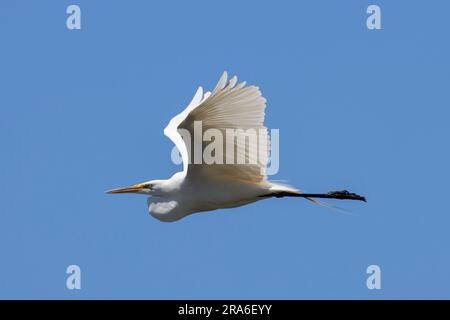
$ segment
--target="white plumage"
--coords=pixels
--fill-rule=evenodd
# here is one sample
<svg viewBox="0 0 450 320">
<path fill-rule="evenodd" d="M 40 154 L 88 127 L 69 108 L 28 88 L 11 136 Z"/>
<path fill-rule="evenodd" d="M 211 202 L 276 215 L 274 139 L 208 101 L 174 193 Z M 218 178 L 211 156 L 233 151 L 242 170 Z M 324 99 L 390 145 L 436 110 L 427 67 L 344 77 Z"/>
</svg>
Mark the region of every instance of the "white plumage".
<svg viewBox="0 0 450 320">
<path fill-rule="evenodd" d="M 180 152 L 183 162 L 183 171 L 175 174 L 168 180 L 154 180 L 124 188 L 108 191 L 108 193 L 127 193 L 131 192 L 149 195 L 148 202 L 149 211 L 152 216 L 162 221 L 176 221 L 192 213 L 239 206 L 273 196 L 279 197 L 286 196 L 300 196 L 309 198 L 309 195 L 303 194 L 291 187 L 268 181 L 265 172 L 269 151 L 269 139 L 267 130 L 264 126 L 264 110 L 266 106 L 266 102 L 258 87 L 248 86 L 243 82 L 238 84 L 236 76 L 227 81 L 227 75 L 225 71 L 213 91 L 203 94 L 203 89 L 199 87 L 192 100 L 185 110 L 172 119 L 164 130 L 165 135 L 172 140 Z M 203 162 L 196 164 L 196 158 L 194 144 L 187 145 L 180 133 L 183 129 L 195 140 L 195 123 L 201 123 L 202 133 L 211 129 L 225 137 L 228 129 L 255 130 L 258 134 L 259 147 L 255 148 L 258 153 L 250 152 L 252 141 L 247 145 L 236 144 L 234 140 L 224 139 L 223 163 L 207 164 Z M 240 155 L 245 163 L 235 163 Z M 319 193 L 318 197 L 339 198 L 343 197 L 325 196 Z M 227 159 L 234 159 L 234 164 L 227 164 Z M 202 142 L 201 151 L 205 148 L 206 143 Z M 228 153 L 231 147 L 235 153 Z"/>
</svg>

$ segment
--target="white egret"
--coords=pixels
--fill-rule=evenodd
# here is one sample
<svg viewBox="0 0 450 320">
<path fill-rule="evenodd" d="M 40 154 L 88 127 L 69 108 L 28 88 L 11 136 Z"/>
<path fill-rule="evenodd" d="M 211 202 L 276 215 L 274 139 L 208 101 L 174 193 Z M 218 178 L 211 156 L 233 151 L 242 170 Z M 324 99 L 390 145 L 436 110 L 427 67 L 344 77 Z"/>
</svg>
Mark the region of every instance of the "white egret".
<svg viewBox="0 0 450 320">
<path fill-rule="evenodd" d="M 237 207 L 270 197 L 303 197 L 315 202 L 314 198 L 325 198 L 359 200 L 366 201 L 363 197 L 345 190 L 320 194 L 304 193 L 299 190 L 283 184 L 271 182 L 267 178 L 265 170 L 268 157 L 268 150 L 261 155 L 259 161 L 255 163 L 234 164 L 208 163 L 195 164 L 190 161 L 193 152 L 191 146 L 187 146 L 180 133 L 184 130 L 194 135 L 195 122 L 200 122 L 204 129 L 214 129 L 225 136 L 227 128 L 242 129 L 252 128 L 261 131 L 268 142 L 268 135 L 267 130 L 264 126 L 264 110 L 266 106 L 266 100 L 262 96 L 258 86 L 246 86 L 245 82 L 238 84 L 236 76 L 228 81 L 225 71 L 214 90 L 203 94 L 203 89 L 199 87 L 194 97 L 186 109 L 171 120 L 163 133 L 173 141 L 180 152 L 183 162 L 183 171 L 174 174 L 169 180 L 153 180 L 123 188 L 106 191 L 110 194 L 125 193 L 135 193 L 148 195 L 148 209 L 151 215 L 159 220 L 168 222 L 175 221 L 195 212 L 207 211 L 223 208 Z M 236 145 L 237 154 L 246 153 L 246 144 L 242 146 Z M 236 143 L 232 140 L 224 143 Z"/>
</svg>

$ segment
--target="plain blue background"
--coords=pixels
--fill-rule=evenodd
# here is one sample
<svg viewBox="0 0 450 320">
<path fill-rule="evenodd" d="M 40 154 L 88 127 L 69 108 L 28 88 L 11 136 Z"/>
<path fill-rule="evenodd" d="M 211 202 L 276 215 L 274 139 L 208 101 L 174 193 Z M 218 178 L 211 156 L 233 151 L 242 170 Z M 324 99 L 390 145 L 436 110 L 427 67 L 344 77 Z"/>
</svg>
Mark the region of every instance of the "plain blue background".
<svg viewBox="0 0 450 320">
<path fill-rule="evenodd" d="M 450 3 L 446 1 L 55 1 L 2 1 L 0 5 L 0 255 L 0 298 L 351 298 L 450 298 L 450 213 L 448 208 L 449 174 L 449 107 L 450 55 L 448 18 Z M 239 208 L 194 215 L 173 224 L 162 223 L 149 216 L 143 195 L 107 196 L 104 190 L 157 178 L 167 178 L 182 168 L 170 162 L 171 141 L 161 132 L 169 120 L 187 105 L 199 84 L 210 90 L 224 70 L 260 87 L 268 101 L 266 125 L 280 129 L 280 172 L 271 179 L 283 179 L 306 191 L 317 192 L 346 188 L 367 196 L 368 203 L 332 202 L 353 212 L 353 216 L 331 211 L 300 199 L 270 199 Z M 82 268 L 82 291 L 68 291 L 65 286 L 67 265 L 76 264 Z M 71 4 L 81 5 L 83 29 L 70 31 L 66 27 L 66 7 Z M 367 5 L 377 3 L 382 9 L 382 30 L 373 31 L 366 29 Z M 366 289 L 366 268 L 373 263 L 382 268 L 382 291 Z"/>
</svg>

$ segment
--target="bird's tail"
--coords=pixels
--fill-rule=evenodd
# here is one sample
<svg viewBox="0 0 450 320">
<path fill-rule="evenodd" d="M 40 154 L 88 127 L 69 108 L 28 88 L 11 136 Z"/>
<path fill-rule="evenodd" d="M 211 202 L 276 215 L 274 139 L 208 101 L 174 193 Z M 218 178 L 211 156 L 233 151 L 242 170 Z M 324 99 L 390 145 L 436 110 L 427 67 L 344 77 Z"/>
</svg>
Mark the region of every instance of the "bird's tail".
<svg viewBox="0 0 450 320">
<path fill-rule="evenodd" d="M 270 185 L 269 192 L 268 196 L 274 197 L 278 197 L 297 196 L 303 193 L 302 192 L 302 191 L 295 188 L 287 184 L 279 182 L 270 182 Z"/>
</svg>

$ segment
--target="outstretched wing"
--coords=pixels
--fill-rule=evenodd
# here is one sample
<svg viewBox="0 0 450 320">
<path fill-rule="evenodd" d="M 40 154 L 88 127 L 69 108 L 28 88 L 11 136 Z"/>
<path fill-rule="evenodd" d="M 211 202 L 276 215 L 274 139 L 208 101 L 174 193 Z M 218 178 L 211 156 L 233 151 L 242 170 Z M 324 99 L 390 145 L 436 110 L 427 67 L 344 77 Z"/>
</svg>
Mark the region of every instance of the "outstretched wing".
<svg viewBox="0 0 450 320">
<path fill-rule="evenodd" d="M 237 78 L 233 77 L 228 82 L 225 71 L 214 90 L 203 95 L 200 87 L 189 106 L 180 114 L 173 118 L 165 130 L 165 134 L 174 142 L 182 155 L 184 171 L 190 179 L 230 179 L 250 183 L 262 183 L 266 181 L 265 171 L 268 159 L 269 141 L 267 129 L 264 125 L 264 110 L 266 106 L 266 101 L 257 87 L 253 86 L 246 86 L 245 82 L 237 84 Z M 218 147 L 213 152 L 216 160 L 221 159 L 215 163 L 207 164 L 202 156 L 205 149 L 213 141 Z M 198 148 L 195 139 L 201 139 L 209 129 L 215 140 L 219 134 L 222 139 L 202 142 L 200 151 L 201 163 L 198 163 Z M 191 140 L 187 144 L 179 134 L 189 132 Z M 200 137 L 198 131 L 201 127 Z"/>
</svg>

